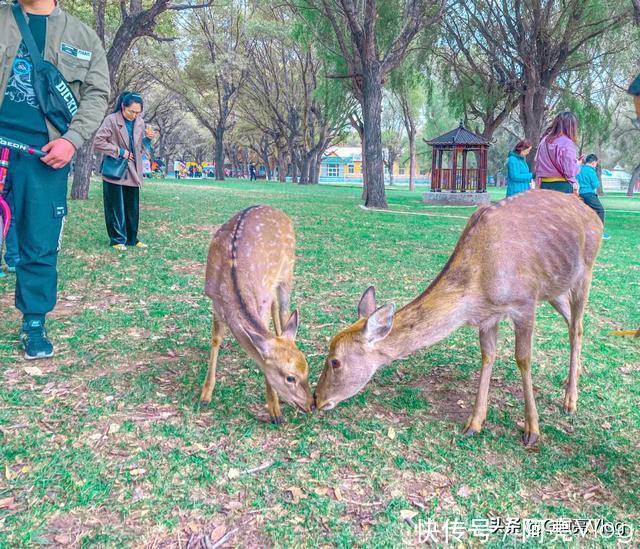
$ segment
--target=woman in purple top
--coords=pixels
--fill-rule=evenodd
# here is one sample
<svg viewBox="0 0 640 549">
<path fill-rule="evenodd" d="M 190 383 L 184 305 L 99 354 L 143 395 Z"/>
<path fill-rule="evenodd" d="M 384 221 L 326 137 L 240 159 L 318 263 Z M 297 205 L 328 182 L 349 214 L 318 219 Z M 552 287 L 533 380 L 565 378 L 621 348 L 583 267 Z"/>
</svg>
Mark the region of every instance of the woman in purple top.
<svg viewBox="0 0 640 549">
<path fill-rule="evenodd" d="M 577 193 L 578 187 L 576 177 L 581 167 L 581 160 L 577 156 L 577 120 L 574 114 L 570 112 L 563 112 L 558 114 L 549 128 L 545 131 L 538 147 L 535 162 L 535 174 L 541 181 L 540 188 L 568 193 Z"/>
</svg>

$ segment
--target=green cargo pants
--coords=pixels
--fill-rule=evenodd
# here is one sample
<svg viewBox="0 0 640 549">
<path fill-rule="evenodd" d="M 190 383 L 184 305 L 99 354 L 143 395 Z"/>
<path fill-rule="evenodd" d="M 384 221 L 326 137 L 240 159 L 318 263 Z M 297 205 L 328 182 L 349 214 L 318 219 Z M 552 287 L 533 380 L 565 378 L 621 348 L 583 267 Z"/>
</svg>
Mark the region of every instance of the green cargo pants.
<svg viewBox="0 0 640 549">
<path fill-rule="evenodd" d="M 66 199 L 69 168 L 52 169 L 39 159 L 20 152 L 11 151 L 7 181 L 7 187 L 13 198 L 13 215 L 17 236 L 20 261 L 16 269 L 16 282 L 15 305 L 26 316 L 43 316 L 55 307 L 57 295 L 57 258 L 60 247 L 64 219 L 67 213 L 67 203 Z M 1 130 L 4 136 L 40 148 L 48 141 L 47 136 L 38 134 L 23 134 Z"/>
</svg>

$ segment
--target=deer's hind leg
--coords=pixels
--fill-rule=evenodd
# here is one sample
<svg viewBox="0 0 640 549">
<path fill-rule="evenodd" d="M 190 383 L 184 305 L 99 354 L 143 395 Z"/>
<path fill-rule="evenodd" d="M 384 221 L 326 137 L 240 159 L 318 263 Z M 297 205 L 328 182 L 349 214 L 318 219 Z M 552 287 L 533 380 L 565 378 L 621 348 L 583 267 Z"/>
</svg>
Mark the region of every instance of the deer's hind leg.
<svg viewBox="0 0 640 549">
<path fill-rule="evenodd" d="M 581 351 L 583 335 L 583 321 L 585 308 L 589 295 L 591 280 L 591 272 L 572 290 L 570 299 L 571 309 L 571 320 L 569 325 L 570 347 L 570 359 L 569 374 L 565 390 L 564 409 L 566 413 L 572 414 L 576 412 L 578 395 L 577 390 L 578 380 L 582 369 L 581 364 Z"/>
<path fill-rule="evenodd" d="M 216 381 L 216 372 L 219 350 L 224 337 L 224 324 L 217 318 L 213 312 L 211 340 L 211 349 L 208 369 L 205 381 L 202 388 L 200 399 L 201 405 L 206 405 L 210 403 L 215 385 Z"/>
<path fill-rule="evenodd" d="M 540 435 L 538 415 L 533 389 L 531 371 L 531 362 L 532 340 L 535 316 L 535 306 L 530 315 L 524 318 L 514 319 L 516 355 L 516 362 L 521 374 L 522 379 L 525 404 L 525 425 L 523 437 L 523 443 L 528 447 L 533 447 L 536 443 Z"/>
<path fill-rule="evenodd" d="M 496 355 L 496 347 L 498 328 L 498 322 L 488 327 L 479 329 L 482 363 L 479 385 L 472 415 L 468 419 L 463 431 L 464 435 L 472 435 L 480 432 L 486 418 L 488 406 L 488 398 L 492 369 Z"/>
</svg>

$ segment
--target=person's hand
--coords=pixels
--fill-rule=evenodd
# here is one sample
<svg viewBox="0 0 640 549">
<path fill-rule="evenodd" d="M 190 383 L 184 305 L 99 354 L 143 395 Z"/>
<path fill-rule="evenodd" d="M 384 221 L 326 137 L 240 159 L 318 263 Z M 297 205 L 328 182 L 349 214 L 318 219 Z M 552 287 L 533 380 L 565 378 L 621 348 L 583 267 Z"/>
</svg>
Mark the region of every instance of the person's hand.
<svg viewBox="0 0 640 549">
<path fill-rule="evenodd" d="M 153 128 L 146 126 L 145 129 L 145 134 L 147 138 L 152 139 L 154 138 L 156 134 Z"/>
<path fill-rule="evenodd" d="M 128 159 L 126 160 L 131 161 L 135 160 L 135 157 L 133 153 L 125 149 L 123 156 L 123 158 Z"/>
<path fill-rule="evenodd" d="M 65 167 L 72 159 L 76 151 L 75 146 L 69 141 L 63 138 L 58 138 L 48 143 L 42 147 L 42 152 L 49 153 L 40 160 L 52 168 L 57 169 Z"/>
</svg>

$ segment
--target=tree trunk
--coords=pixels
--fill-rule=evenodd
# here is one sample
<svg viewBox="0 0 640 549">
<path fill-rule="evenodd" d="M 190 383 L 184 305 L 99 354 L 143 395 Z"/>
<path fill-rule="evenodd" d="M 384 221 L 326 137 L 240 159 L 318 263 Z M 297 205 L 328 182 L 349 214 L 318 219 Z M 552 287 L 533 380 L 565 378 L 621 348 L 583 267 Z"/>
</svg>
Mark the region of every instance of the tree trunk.
<svg viewBox="0 0 640 549">
<path fill-rule="evenodd" d="M 299 182 L 301 184 L 305 184 L 309 183 L 309 160 L 310 156 L 309 152 L 305 152 L 300 155 L 302 162 L 300 173 Z"/>
<path fill-rule="evenodd" d="M 277 147 L 277 155 L 278 177 L 278 181 L 283 183 L 286 182 L 287 168 L 286 156 L 284 151 L 282 147 Z"/>
<path fill-rule="evenodd" d="M 416 161 L 416 130 L 414 125 L 412 125 L 411 129 L 408 133 L 409 147 L 409 191 L 415 191 Z"/>
<path fill-rule="evenodd" d="M 527 159 L 530 167 L 533 169 L 537 150 L 544 128 L 546 89 L 532 81 L 531 86 L 525 93 L 520 100 L 520 119 L 525 135 L 532 143 L 532 150 Z"/>
<path fill-rule="evenodd" d="M 366 180 L 366 191 L 365 206 L 369 207 L 386 209 L 388 207 L 385 194 L 383 163 L 381 126 L 382 92 L 381 79 L 379 73 L 379 67 L 375 66 L 364 71 L 363 94 L 364 101 L 362 106 L 363 114 L 365 142 L 365 155 L 367 175 Z"/>
<path fill-rule="evenodd" d="M 90 184 L 90 180 L 93 170 L 94 163 L 93 146 L 93 140 L 94 136 L 91 136 L 77 152 L 76 157 L 74 173 L 70 197 L 74 200 L 84 200 L 88 199 Z"/>
<path fill-rule="evenodd" d="M 289 144 L 289 150 L 291 170 L 291 179 L 292 183 L 298 183 L 298 159 L 294 144 L 291 141 Z"/>
<path fill-rule="evenodd" d="M 225 179 L 224 172 L 225 155 L 224 144 L 224 127 L 217 126 L 215 134 L 215 175 L 216 180 L 221 181 Z"/>
<path fill-rule="evenodd" d="M 640 178 L 640 163 L 634 169 L 631 176 L 628 187 L 627 192 L 627 196 L 631 197 L 633 196 L 636 184 Z"/>
</svg>

